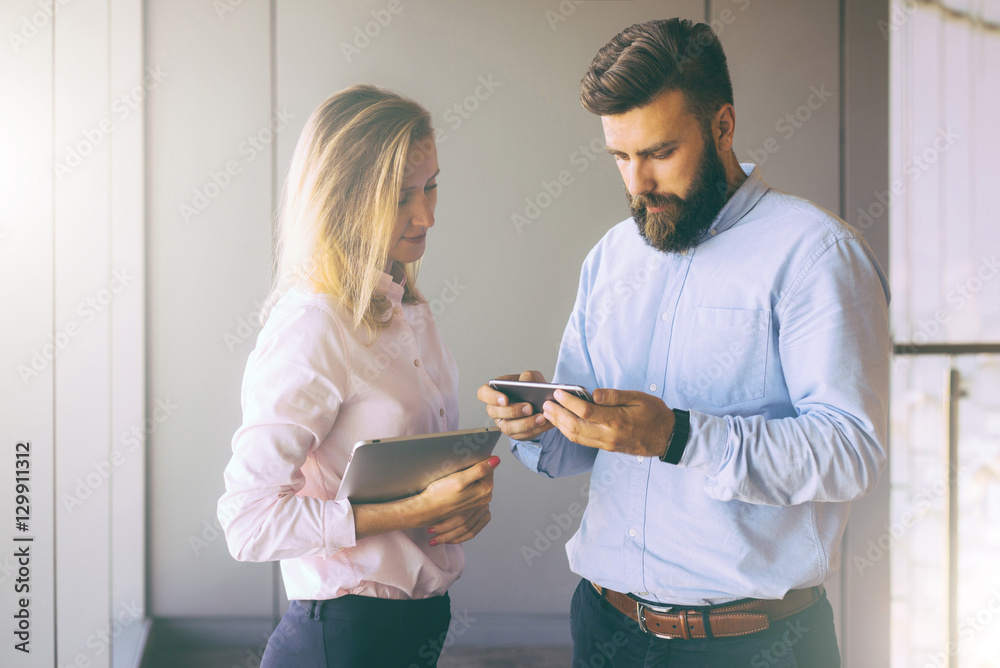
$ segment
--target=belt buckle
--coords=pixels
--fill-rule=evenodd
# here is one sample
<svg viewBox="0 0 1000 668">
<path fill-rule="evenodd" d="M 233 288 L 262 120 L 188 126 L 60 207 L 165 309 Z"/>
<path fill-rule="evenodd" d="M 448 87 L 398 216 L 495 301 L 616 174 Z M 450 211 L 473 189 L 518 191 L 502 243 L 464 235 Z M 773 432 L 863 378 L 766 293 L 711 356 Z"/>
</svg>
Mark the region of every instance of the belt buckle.
<svg viewBox="0 0 1000 668">
<path fill-rule="evenodd" d="M 636 617 L 641 630 L 646 633 L 654 636 L 660 639 L 672 640 L 677 638 L 675 636 L 667 635 L 654 632 L 648 629 L 645 620 L 644 614 L 647 606 L 636 600 Z M 667 606 L 662 610 L 658 610 L 654 608 L 650 608 L 657 612 L 669 613 L 673 610 L 674 606 Z"/>
</svg>

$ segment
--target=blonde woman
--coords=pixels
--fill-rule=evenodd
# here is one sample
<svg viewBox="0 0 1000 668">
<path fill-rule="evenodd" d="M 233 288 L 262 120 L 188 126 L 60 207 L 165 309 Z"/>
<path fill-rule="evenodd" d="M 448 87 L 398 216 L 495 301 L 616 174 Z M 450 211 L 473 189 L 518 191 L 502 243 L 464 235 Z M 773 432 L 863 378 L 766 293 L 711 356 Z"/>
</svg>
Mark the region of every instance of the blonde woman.
<svg viewBox="0 0 1000 668">
<path fill-rule="evenodd" d="M 334 499 L 353 444 L 359 440 L 455 430 L 458 424 L 456 363 L 438 333 L 428 305 L 415 286 L 416 271 L 434 221 L 439 169 L 429 114 L 420 105 L 391 91 L 361 84 L 332 95 L 311 114 L 296 147 L 280 207 L 276 277 L 266 321 L 248 362 L 242 390 L 243 423 L 233 438 L 233 456 L 225 472 L 226 491 L 218 507 L 231 554 L 240 561 L 279 560 L 290 606 L 268 643 L 262 668 L 435 666 L 451 618 L 447 590 L 464 569 L 462 543 L 478 534 L 488 522 L 496 457 L 438 481 L 416 497 L 384 504 L 354 504 Z"/>
</svg>

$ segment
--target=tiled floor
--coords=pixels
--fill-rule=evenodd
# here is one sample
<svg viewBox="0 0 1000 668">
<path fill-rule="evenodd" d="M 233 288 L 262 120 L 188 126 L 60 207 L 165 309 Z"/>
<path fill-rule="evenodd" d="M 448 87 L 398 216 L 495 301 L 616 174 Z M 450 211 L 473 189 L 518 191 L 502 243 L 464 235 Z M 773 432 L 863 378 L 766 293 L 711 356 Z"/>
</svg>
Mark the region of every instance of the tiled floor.
<svg viewBox="0 0 1000 668">
<path fill-rule="evenodd" d="M 519 647 L 499 648 L 449 647 L 438 662 L 438 668 L 567 668 L 571 661 L 571 649 L 567 647 Z M 252 650 L 241 649 L 207 649 L 161 653 L 155 657 L 148 657 L 143 668 L 259 668 L 259 658 Z"/>
</svg>

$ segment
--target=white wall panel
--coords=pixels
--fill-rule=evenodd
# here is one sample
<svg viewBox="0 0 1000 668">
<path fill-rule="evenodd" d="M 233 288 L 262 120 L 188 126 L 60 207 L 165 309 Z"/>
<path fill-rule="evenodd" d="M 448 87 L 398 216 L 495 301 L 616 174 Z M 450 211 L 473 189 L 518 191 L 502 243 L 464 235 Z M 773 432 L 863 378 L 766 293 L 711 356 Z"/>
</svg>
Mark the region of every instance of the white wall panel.
<svg viewBox="0 0 1000 668">
<path fill-rule="evenodd" d="M 130 0 L 107 3 L 5 3 L 1 13 L 6 41 L 2 55 L 5 131 L 3 173 L 6 213 L 0 227 L 3 303 L 16 326 L 3 328 L 3 348 L 12 375 L 2 385 L 3 439 L 32 440 L 31 523 L 32 544 L 30 605 L 32 614 L 31 655 L 7 656 L 12 645 L 4 645 L 2 664 L 33 666 L 71 665 L 110 666 L 112 647 L 124 648 L 128 625 L 142 627 L 144 586 L 143 473 L 141 450 L 130 463 L 116 457 L 112 435 L 121 424 L 142 424 L 144 348 L 141 327 L 144 315 L 142 225 L 141 102 L 120 116 L 114 103 L 140 79 L 129 70 L 129 61 L 140 70 L 141 3 Z M 5 593 L 13 593 L 12 548 L 0 567 Z M 12 499 L 13 477 L 2 484 L 5 503 Z M 114 559 L 122 555 L 114 580 L 121 587 L 112 593 Z M 112 489 L 121 491 L 116 505 L 111 505 Z"/>
<path fill-rule="evenodd" d="M 166 72 L 163 82 L 150 96 L 147 130 L 149 274 L 149 407 L 164 416 L 149 435 L 151 611 L 155 616 L 202 615 L 271 615 L 273 594 L 272 565 L 235 563 L 229 555 L 216 521 L 216 503 L 224 490 L 222 472 L 231 454 L 230 441 L 241 420 L 239 392 L 243 369 L 257 331 L 244 331 L 241 323 L 254 318 L 256 300 L 266 287 L 270 247 L 271 193 L 270 12 L 268 3 L 154 2 L 146 3 L 147 65 Z M 245 339 L 245 345 L 227 344 L 226 335 Z"/>
<path fill-rule="evenodd" d="M 110 307 L 120 289 L 110 284 L 109 257 L 109 192 L 108 175 L 109 87 L 107 63 L 108 11 L 106 1 L 65 6 L 55 21 L 55 114 L 54 123 L 56 171 L 55 198 L 55 299 L 54 318 L 56 331 L 80 330 L 55 361 L 56 525 L 57 557 L 56 565 L 57 657 L 62 663 L 80 656 L 90 656 L 95 665 L 108 665 L 108 653 L 98 658 L 87 644 L 109 619 L 110 560 L 107 524 L 110 490 L 103 471 L 109 471 Z"/>
<path fill-rule="evenodd" d="M 53 75 L 52 22 L 33 1 L 19 0 L 4 3 L 0 10 L 0 33 L 5 37 L 0 52 L 0 79 L 5 103 L 0 106 L 0 177 L 5 205 L 0 218 L 0 301 L 7 316 L 0 330 L 0 444 L 5 470 L 0 487 L 0 515 L 5 519 L 0 556 L 0 613 L 4 621 L 4 642 L 0 647 L 0 664 L 39 668 L 49 668 L 55 661 L 55 583 L 53 578 L 55 550 L 53 513 L 54 481 L 53 407 L 54 377 L 53 272 L 52 81 Z M 19 442 L 30 443 L 30 520 L 27 531 L 17 531 L 14 474 L 16 449 Z M 20 566 L 13 553 L 25 545 L 12 540 L 30 536 L 30 583 L 16 583 Z M 21 614 L 20 598 L 29 598 L 30 638 L 14 636 L 15 614 Z M 28 639 L 30 654 L 16 650 L 14 645 Z M 15 591 L 17 584 L 30 586 L 28 591 Z"/>
</svg>

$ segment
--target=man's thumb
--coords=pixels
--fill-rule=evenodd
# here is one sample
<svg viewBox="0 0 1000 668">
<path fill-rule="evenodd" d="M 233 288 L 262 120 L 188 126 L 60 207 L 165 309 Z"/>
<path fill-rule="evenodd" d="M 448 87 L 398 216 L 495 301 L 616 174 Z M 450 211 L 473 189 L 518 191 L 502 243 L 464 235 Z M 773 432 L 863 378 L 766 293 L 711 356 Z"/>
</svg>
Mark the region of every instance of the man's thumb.
<svg viewBox="0 0 1000 668">
<path fill-rule="evenodd" d="M 610 406 L 615 406 L 623 403 L 620 393 L 614 389 L 603 388 L 599 389 L 596 389 L 592 394 L 595 403 L 599 405 Z"/>
</svg>

